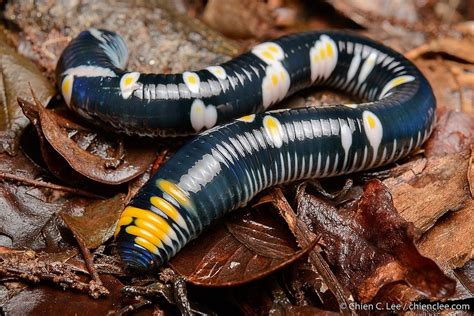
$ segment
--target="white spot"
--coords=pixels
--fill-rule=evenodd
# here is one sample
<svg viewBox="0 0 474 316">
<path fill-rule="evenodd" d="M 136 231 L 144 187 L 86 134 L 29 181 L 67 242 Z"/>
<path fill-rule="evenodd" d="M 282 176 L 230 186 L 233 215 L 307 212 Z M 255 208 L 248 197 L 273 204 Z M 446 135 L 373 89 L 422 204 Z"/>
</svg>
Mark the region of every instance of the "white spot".
<svg viewBox="0 0 474 316">
<path fill-rule="evenodd" d="M 263 124 L 265 132 L 267 136 L 271 141 L 275 147 L 279 148 L 282 146 L 283 142 L 283 129 L 281 124 L 278 119 L 272 116 L 268 115 L 266 115 L 263 120 Z M 282 164 L 282 168 L 284 168 L 283 166 Z"/>
<path fill-rule="evenodd" d="M 381 142 L 383 134 L 383 128 L 381 123 L 378 117 L 373 113 L 369 111 L 364 111 L 362 114 L 363 120 L 363 124 L 365 132 L 370 144 L 373 149 L 373 155 L 372 164 L 374 163 L 377 156 L 379 146 Z"/>
<path fill-rule="evenodd" d="M 123 75 L 120 81 L 120 90 L 121 88 L 122 97 L 125 99 L 129 98 L 135 90 L 136 90 L 141 87 L 140 86 L 137 82 L 140 76 L 140 73 L 136 72 L 133 72 Z"/>
<path fill-rule="evenodd" d="M 72 94 L 73 87 L 74 81 L 74 76 L 70 74 L 63 79 L 63 80 L 61 84 L 61 91 L 65 101 L 68 106 L 70 105 Z"/>
<path fill-rule="evenodd" d="M 338 57 L 338 52 L 337 47 L 335 43 L 329 36 L 322 34 L 320 38 L 310 50 L 311 77 L 312 83 L 316 80 L 321 78 L 326 79 L 330 76 L 336 66 Z"/>
<path fill-rule="evenodd" d="M 268 108 L 271 105 L 283 99 L 287 95 L 290 85 L 290 77 L 287 71 L 281 63 L 274 63 L 266 67 L 265 76 L 262 81 L 262 102 L 264 109 Z"/>
<path fill-rule="evenodd" d="M 99 30 L 95 28 L 91 28 L 88 30 L 91 35 L 101 42 L 105 44 L 106 44 L 106 41 L 102 36 L 103 33 Z"/>
<path fill-rule="evenodd" d="M 208 129 L 213 127 L 217 121 L 217 111 L 215 106 L 211 105 L 205 106 L 201 99 L 195 99 L 192 104 L 190 111 L 190 119 L 192 127 L 193 127 L 197 133 L 205 127 Z"/>
<path fill-rule="evenodd" d="M 217 112 L 216 107 L 212 105 L 208 105 L 205 110 L 205 126 L 208 130 L 209 129 L 216 125 L 217 119 Z"/>
<path fill-rule="evenodd" d="M 225 69 L 221 66 L 210 66 L 206 68 L 209 72 L 219 79 L 224 80 L 226 79 L 227 75 Z"/>
<path fill-rule="evenodd" d="M 186 85 L 191 92 L 194 93 L 199 93 L 200 87 L 200 79 L 198 75 L 196 73 L 192 72 L 184 72 L 183 75 L 183 80 Z"/>
<path fill-rule="evenodd" d="M 255 114 L 249 114 L 251 115 L 247 115 L 239 118 L 236 120 L 248 123 L 250 123 L 254 121 L 256 116 Z"/>
<path fill-rule="evenodd" d="M 355 75 L 359 67 L 361 60 L 361 58 L 359 54 L 355 54 L 357 55 L 354 55 L 351 61 L 351 63 L 348 70 L 347 77 L 347 82 L 351 81 L 352 79 Z"/>
<path fill-rule="evenodd" d="M 344 164 L 344 169 L 347 162 L 349 150 L 352 144 L 352 132 L 349 126 L 345 123 L 341 124 L 341 143 L 345 153 Z"/>
<path fill-rule="evenodd" d="M 178 186 L 185 191 L 197 193 L 200 190 L 216 176 L 220 172 L 221 166 L 219 162 L 213 155 L 209 154 L 205 154 L 202 158 L 195 163 L 180 179 Z"/>
<path fill-rule="evenodd" d="M 361 70 L 358 79 L 359 84 L 365 81 L 368 76 L 373 69 L 375 65 L 376 57 L 377 59 L 377 54 L 376 52 L 372 52 L 365 61 L 361 68 Z"/>
<path fill-rule="evenodd" d="M 67 70 L 63 72 L 63 75 L 72 75 L 80 77 L 117 77 L 116 73 L 114 72 L 110 69 L 101 67 L 93 66 L 86 66 L 82 65 L 84 66 L 79 66 L 67 69 Z"/>
<path fill-rule="evenodd" d="M 264 42 L 254 47 L 251 51 L 251 52 L 259 58 L 264 61 L 268 64 L 278 63 L 282 60 L 284 59 L 284 52 L 280 45 L 277 44 L 273 42 Z"/>
<path fill-rule="evenodd" d="M 387 93 L 393 88 L 399 85 L 410 82 L 416 79 L 414 77 L 410 75 L 404 75 L 395 78 L 389 81 L 384 87 L 380 95 L 379 99 L 381 99 L 387 96 L 388 95 Z"/>
</svg>

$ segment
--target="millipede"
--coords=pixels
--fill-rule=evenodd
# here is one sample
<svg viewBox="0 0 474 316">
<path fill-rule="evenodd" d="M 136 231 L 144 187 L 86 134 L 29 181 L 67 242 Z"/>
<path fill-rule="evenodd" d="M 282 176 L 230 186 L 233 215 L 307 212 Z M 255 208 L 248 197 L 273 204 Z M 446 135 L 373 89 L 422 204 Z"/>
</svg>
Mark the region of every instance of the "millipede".
<svg viewBox="0 0 474 316">
<path fill-rule="evenodd" d="M 180 74 L 146 74 L 124 70 L 129 55 L 124 40 L 116 33 L 98 29 L 90 29 L 79 34 L 63 51 L 56 68 L 57 84 L 68 107 L 85 119 L 121 133 L 143 136 L 179 136 L 199 133 L 163 165 L 139 191 L 122 213 L 115 232 L 115 243 L 125 265 L 134 269 L 145 270 L 156 269 L 165 263 L 192 239 L 199 235 L 211 222 L 229 211 L 244 205 L 259 192 L 273 185 L 311 178 L 331 177 L 377 167 L 400 159 L 419 147 L 429 137 L 434 124 L 436 102 L 430 85 L 415 65 L 394 50 L 367 38 L 346 32 L 318 31 L 290 35 L 256 45 L 253 49 L 225 63 L 198 71 L 187 71 Z M 333 88 L 365 101 L 361 103 L 265 111 L 270 107 L 298 91 L 316 85 Z"/>
</svg>

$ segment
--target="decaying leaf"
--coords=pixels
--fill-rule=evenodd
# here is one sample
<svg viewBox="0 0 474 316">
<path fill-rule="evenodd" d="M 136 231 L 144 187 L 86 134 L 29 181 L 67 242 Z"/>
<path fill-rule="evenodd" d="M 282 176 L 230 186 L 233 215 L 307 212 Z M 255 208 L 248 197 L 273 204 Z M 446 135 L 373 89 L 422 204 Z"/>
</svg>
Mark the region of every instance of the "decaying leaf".
<svg viewBox="0 0 474 316">
<path fill-rule="evenodd" d="M 435 157 L 428 160 L 426 165 L 420 173 L 415 174 L 413 170 L 409 170 L 397 177 L 384 180 L 384 184 L 388 187 L 392 194 L 395 207 L 402 217 L 406 220 L 413 223 L 421 232 L 424 232 L 434 225 L 437 220 L 447 212 L 458 210 L 463 204 L 469 196 L 467 184 L 467 173 L 469 152 L 465 151 L 464 152 L 440 157 Z"/>
<path fill-rule="evenodd" d="M 448 54 L 452 56 L 473 64 L 474 64 L 474 57 L 472 53 L 472 49 L 474 48 L 474 41 L 468 38 L 458 39 L 447 37 L 442 38 L 437 38 L 413 50 L 406 54 L 406 57 L 410 58 L 414 58 L 420 55 L 428 52 L 443 53 Z"/>
<path fill-rule="evenodd" d="M 82 279 L 80 275 L 75 272 L 75 266 L 65 263 L 62 259 L 66 260 L 70 252 L 65 252 L 66 256 L 62 254 L 58 256 L 54 254 L 48 256 L 43 253 L 38 253 L 32 250 L 16 251 L 12 251 L 7 248 L 0 247 L 0 278 L 4 277 L 13 280 L 19 280 L 34 283 L 38 283 L 42 281 L 48 281 L 56 284 L 64 289 L 70 288 L 87 293 L 95 298 L 109 294 L 108 289 L 92 281 L 87 282 Z"/>
<path fill-rule="evenodd" d="M 32 62 L 26 58 L 18 54 L 13 48 L 9 46 L 4 35 L 0 31 L 0 153 L 5 151 L 11 155 L 15 155 L 17 152 L 20 134 L 28 123 L 28 122 L 17 102 L 17 97 L 22 97 L 32 101 L 29 91 L 31 86 L 36 91 L 38 99 L 45 105 L 49 102 L 50 98 L 56 93 L 52 85 L 42 74 Z"/>
<path fill-rule="evenodd" d="M 444 217 L 432 228 L 425 234 L 418 244 L 418 248 L 422 254 L 431 258 L 446 269 L 453 270 L 457 268 L 461 268 L 468 261 L 474 258 L 474 200 L 468 199 L 460 210 L 451 213 Z"/>
<path fill-rule="evenodd" d="M 125 206 L 125 195 L 119 194 L 110 199 L 91 203 L 86 207 L 82 216 L 74 216 L 64 212 L 60 213 L 61 218 L 66 222 L 68 227 L 72 230 L 76 238 L 81 238 L 87 248 L 95 249 L 113 236 L 114 230 L 119 217 Z"/>
<path fill-rule="evenodd" d="M 425 150 L 425 154 L 427 157 L 436 156 L 443 156 L 448 154 L 455 153 L 470 149 L 470 145 L 474 143 L 474 116 L 461 112 L 447 111 L 442 113 L 436 124 L 433 134 L 424 146 Z"/>
<path fill-rule="evenodd" d="M 35 249 L 44 248 L 47 244 L 47 239 L 43 232 L 44 227 L 55 215 L 59 208 L 68 205 L 74 205 L 79 208 L 84 205 L 84 199 L 69 196 L 67 199 L 63 198 L 63 194 L 58 194 L 57 191 L 45 188 L 35 188 L 29 185 L 27 186 L 21 184 L 17 185 L 9 182 L 0 183 L 0 245 L 18 248 L 31 248 Z M 34 180 L 42 175 L 41 169 L 34 166 L 20 151 L 14 158 L 4 153 L 0 155 L 0 173 L 12 172 L 20 178 L 22 178 Z"/>
<path fill-rule="evenodd" d="M 399 216 L 393 205 L 389 191 L 377 179 L 367 183 L 364 189 L 364 193 L 361 199 L 340 210 L 305 192 L 299 194 L 298 207 L 299 218 L 304 221 L 313 232 L 319 234 L 322 246 L 329 262 L 338 280 L 353 293 L 358 301 L 365 302 L 371 301 L 382 287 L 395 282 L 405 281 L 412 287 L 423 293 L 427 298 L 438 299 L 447 297 L 453 293 L 455 285 L 454 281 L 446 277 L 433 261 L 420 255 L 413 242 L 413 228 Z"/>
<path fill-rule="evenodd" d="M 54 114 L 51 110 L 45 109 L 38 104 L 33 104 L 21 99 L 17 100 L 24 112 L 36 127 L 40 140 L 44 138 L 47 142 L 42 142 L 42 151 L 44 159 L 47 163 L 51 158 L 47 156 L 45 146 L 50 145 L 69 165 L 73 169 L 82 175 L 97 182 L 109 184 L 120 184 L 132 179 L 145 172 L 155 155 L 155 148 L 138 141 L 116 142 L 105 139 L 96 133 L 81 127 L 66 118 Z M 55 159 L 54 164 L 49 166 L 51 170 L 55 170 L 55 165 L 59 163 L 59 159 Z"/>
<path fill-rule="evenodd" d="M 187 246 L 171 260 L 170 265 L 179 273 L 192 283 L 209 286 L 227 286 L 241 284 L 263 277 L 275 271 L 296 260 L 306 253 L 314 244 L 303 250 L 298 250 L 294 239 L 282 221 L 266 212 L 251 211 L 245 209 L 232 215 L 225 225 L 216 225 Z"/>
</svg>

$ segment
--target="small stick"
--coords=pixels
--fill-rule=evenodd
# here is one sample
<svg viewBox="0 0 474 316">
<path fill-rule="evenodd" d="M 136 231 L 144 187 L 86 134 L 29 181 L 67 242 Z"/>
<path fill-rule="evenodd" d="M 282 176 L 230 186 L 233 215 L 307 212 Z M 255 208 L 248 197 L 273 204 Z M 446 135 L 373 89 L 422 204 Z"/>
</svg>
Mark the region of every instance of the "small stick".
<svg viewBox="0 0 474 316">
<path fill-rule="evenodd" d="M 96 269 L 95 269 L 93 261 L 93 258 L 90 252 L 85 243 L 80 236 L 77 235 L 74 229 L 71 229 L 67 219 L 60 213 L 60 215 L 63 220 L 73 234 L 80 248 L 87 268 L 90 274 L 92 279 L 97 285 L 102 286 L 103 286 L 103 284 Z"/>
<path fill-rule="evenodd" d="M 299 245 L 305 247 L 311 243 L 311 242 L 307 233 L 309 229 L 303 226 L 305 224 L 297 219 L 296 215 L 280 188 L 276 188 L 272 190 L 271 194 L 273 198 L 273 203 L 287 223 L 294 236 L 295 236 Z M 350 306 L 349 295 L 340 284 L 330 269 L 330 268 L 319 252 L 312 250 L 309 254 L 309 261 L 313 264 L 317 271 L 323 278 L 331 291 L 335 296 L 339 306 Z M 349 309 L 339 311 L 344 315 L 351 315 L 354 313 Z"/>
<path fill-rule="evenodd" d="M 168 149 L 166 148 L 162 150 L 161 150 L 159 154 L 153 163 L 151 171 L 152 176 L 156 172 L 163 163 L 164 160 L 168 152 Z"/>
<path fill-rule="evenodd" d="M 36 187 L 42 187 L 61 191 L 73 193 L 77 195 L 93 198 L 100 199 L 105 199 L 102 196 L 89 192 L 79 189 L 64 186 L 51 183 L 38 180 L 30 179 L 12 174 L 0 171 L 0 180 L 4 179 L 7 180 L 20 182 L 24 184 L 29 185 Z"/>
</svg>

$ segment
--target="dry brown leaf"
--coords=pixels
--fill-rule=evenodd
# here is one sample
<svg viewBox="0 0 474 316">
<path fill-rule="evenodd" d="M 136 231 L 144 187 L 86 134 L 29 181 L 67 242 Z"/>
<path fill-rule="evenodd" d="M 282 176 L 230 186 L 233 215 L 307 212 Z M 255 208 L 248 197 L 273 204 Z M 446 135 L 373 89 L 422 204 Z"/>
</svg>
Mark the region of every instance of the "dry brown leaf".
<svg viewBox="0 0 474 316">
<path fill-rule="evenodd" d="M 215 29 L 230 37 L 237 38 L 253 38 L 251 37 L 262 38 L 267 37 L 275 23 L 272 12 L 269 7 L 265 2 L 252 0 L 229 0 L 225 1 L 217 0 L 210 0 L 207 3 L 203 16 L 205 22 Z"/>
<path fill-rule="evenodd" d="M 406 220 L 413 223 L 419 229 L 424 232 L 434 225 L 439 218 L 449 211 L 454 211 L 460 209 L 469 196 L 467 189 L 467 172 L 469 152 L 463 152 L 441 157 L 435 157 L 429 160 L 424 170 L 420 174 L 415 174 L 410 170 L 395 178 L 390 178 L 382 181 L 390 190 L 392 194 L 395 207 L 402 217 Z"/>
<path fill-rule="evenodd" d="M 435 226 L 425 233 L 417 246 L 422 254 L 436 261 L 444 270 L 451 270 L 462 267 L 468 261 L 474 258 L 474 200 L 468 199 L 462 209 L 451 213 L 444 218 L 437 222 Z"/>
<path fill-rule="evenodd" d="M 405 54 L 406 57 L 412 59 L 416 58 L 421 55 L 429 52 L 442 53 L 448 54 L 452 56 L 460 59 L 472 64 L 474 64 L 474 40 L 467 38 L 458 39 L 454 38 L 444 37 L 446 38 L 439 38 L 435 39 L 428 43 L 422 45 L 410 51 Z"/>
<path fill-rule="evenodd" d="M 370 302 L 380 290 L 392 283 L 404 281 L 428 297 L 439 299 L 449 297 L 453 293 L 455 284 L 453 280 L 446 277 L 433 261 L 420 255 L 413 243 L 413 227 L 399 216 L 393 206 L 389 191 L 377 180 L 372 180 L 366 184 L 363 196 L 358 200 L 351 203 L 341 210 L 307 193 L 298 194 L 298 214 L 301 220 L 310 228 L 312 232 L 319 235 L 323 249 L 335 275 L 342 284 L 347 287 L 359 302 Z"/>
<path fill-rule="evenodd" d="M 447 111 L 442 113 L 437 121 L 433 132 L 429 139 L 424 146 L 426 157 L 438 156 L 442 156 L 463 151 L 470 149 L 471 144 L 474 144 L 474 116 L 463 112 Z"/>
</svg>

